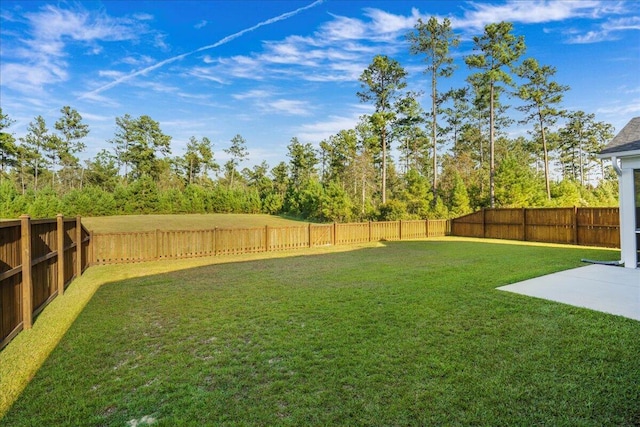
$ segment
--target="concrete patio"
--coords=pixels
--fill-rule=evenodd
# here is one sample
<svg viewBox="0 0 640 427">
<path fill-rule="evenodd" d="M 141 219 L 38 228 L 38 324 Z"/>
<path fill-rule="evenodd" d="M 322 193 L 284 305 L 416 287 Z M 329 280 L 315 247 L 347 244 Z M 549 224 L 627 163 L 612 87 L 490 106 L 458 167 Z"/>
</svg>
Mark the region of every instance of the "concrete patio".
<svg viewBox="0 0 640 427">
<path fill-rule="evenodd" d="M 571 305 L 622 316 L 640 321 L 640 269 L 633 269 L 601 265 L 589 265 L 536 278 L 497 288 L 497 289 L 563 303 Z"/>
</svg>

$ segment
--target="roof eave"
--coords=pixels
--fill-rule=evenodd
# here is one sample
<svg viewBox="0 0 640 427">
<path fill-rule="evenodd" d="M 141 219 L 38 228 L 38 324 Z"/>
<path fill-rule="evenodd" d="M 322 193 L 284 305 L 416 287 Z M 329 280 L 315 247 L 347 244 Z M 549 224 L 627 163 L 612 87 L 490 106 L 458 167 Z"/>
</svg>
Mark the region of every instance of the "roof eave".
<svg viewBox="0 0 640 427">
<path fill-rule="evenodd" d="M 625 157 L 640 156 L 640 148 L 635 150 L 619 151 L 615 152 L 601 153 L 596 155 L 597 158 L 602 159 L 608 159 L 614 157 L 621 158 Z"/>
</svg>

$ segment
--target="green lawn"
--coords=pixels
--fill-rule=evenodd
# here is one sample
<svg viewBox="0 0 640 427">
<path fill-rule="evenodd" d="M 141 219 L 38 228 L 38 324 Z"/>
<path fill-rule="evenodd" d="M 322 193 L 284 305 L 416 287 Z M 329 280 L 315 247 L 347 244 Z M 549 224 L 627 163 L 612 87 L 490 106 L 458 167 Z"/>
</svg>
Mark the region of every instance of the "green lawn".
<svg viewBox="0 0 640 427">
<path fill-rule="evenodd" d="M 617 259 L 618 251 L 448 238 L 433 240 L 365 245 L 350 251 L 321 250 L 301 251 L 264 259 L 254 256 L 240 256 L 176 271 L 190 265 L 170 262 L 90 268 L 58 302 L 70 298 L 83 283 L 113 281 L 100 287 L 0 424 L 13 426 L 86 425 L 288 425 L 540 425 L 630 426 L 640 424 L 640 322 L 497 290 L 497 286 L 580 265 L 580 258 Z M 29 333 L 19 335 L 5 350 L 14 356 L 28 351 Z"/>
<path fill-rule="evenodd" d="M 143 231 L 152 231 L 157 229 L 168 230 L 185 230 L 223 228 L 245 228 L 271 226 L 295 226 L 300 225 L 301 221 L 265 214 L 182 214 L 178 215 L 128 215 L 97 217 L 82 217 L 82 222 L 89 230 L 99 233 Z"/>
</svg>

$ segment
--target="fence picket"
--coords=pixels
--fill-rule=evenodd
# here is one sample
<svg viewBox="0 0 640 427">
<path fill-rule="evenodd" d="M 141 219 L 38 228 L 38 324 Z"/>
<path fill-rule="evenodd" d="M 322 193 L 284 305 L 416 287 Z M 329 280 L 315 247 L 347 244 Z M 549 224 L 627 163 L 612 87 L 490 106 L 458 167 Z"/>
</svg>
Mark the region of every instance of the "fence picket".
<svg viewBox="0 0 640 427">
<path fill-rule="evenodd" d="M 309 224 L 304 226 L 282 227 L 267 226 L 258 228 L 236 229 L 188 230 L 156 231 L 152 233 L 94 233 L 90 252 L 92 264 L 109 264 L 148 261 L 160 258 L 183 258 L 201 256 L 211 256 L 297 249 L 320 246 L 357 244 L 371 241 L 415 239 L 448 235 L 450 229 L 448 220 L 397 221 L 353 223 Z"/>
<path fill-rule="evenodd" d="M 60 214 L 53 219 L 31 220 L 28 215 L 22 215 L 19 221 L 0 222 L 0 350 L 22 330 L 31 328 L 35 317 L 55 298 L 63 294 L 65 285 L 80 274 L 86 268 L 90 249 L 90 234 L 82 227 L 80 218 L 66 219 Z"/>
<path fill-rule="evenodd" d="M 527 208 L 525 209 L 486 209 L 451 220 L 451 235 L 457 236 L 520 240 L 539 242 L 572 244 L 620 248 L 619 225 L 619 208 Z"/>
</svg>

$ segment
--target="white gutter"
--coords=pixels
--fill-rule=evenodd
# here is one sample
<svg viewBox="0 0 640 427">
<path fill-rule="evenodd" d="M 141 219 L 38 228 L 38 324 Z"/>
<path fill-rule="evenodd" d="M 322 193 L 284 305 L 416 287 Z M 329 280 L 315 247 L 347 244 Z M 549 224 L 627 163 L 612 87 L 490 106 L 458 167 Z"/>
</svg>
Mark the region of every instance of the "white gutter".
<svg viewBox="0 0 640 427">
<path fill-rule="evenodd" d="M 640 149 L 635 149 L 637 150 L 617 151 L 612 153 L 598 154 L 596 156 L 597 158 L 602 159 L 610 158 L 614 156 L 619 157 L 625 157 L 640 156 Z"/>
</svg>

